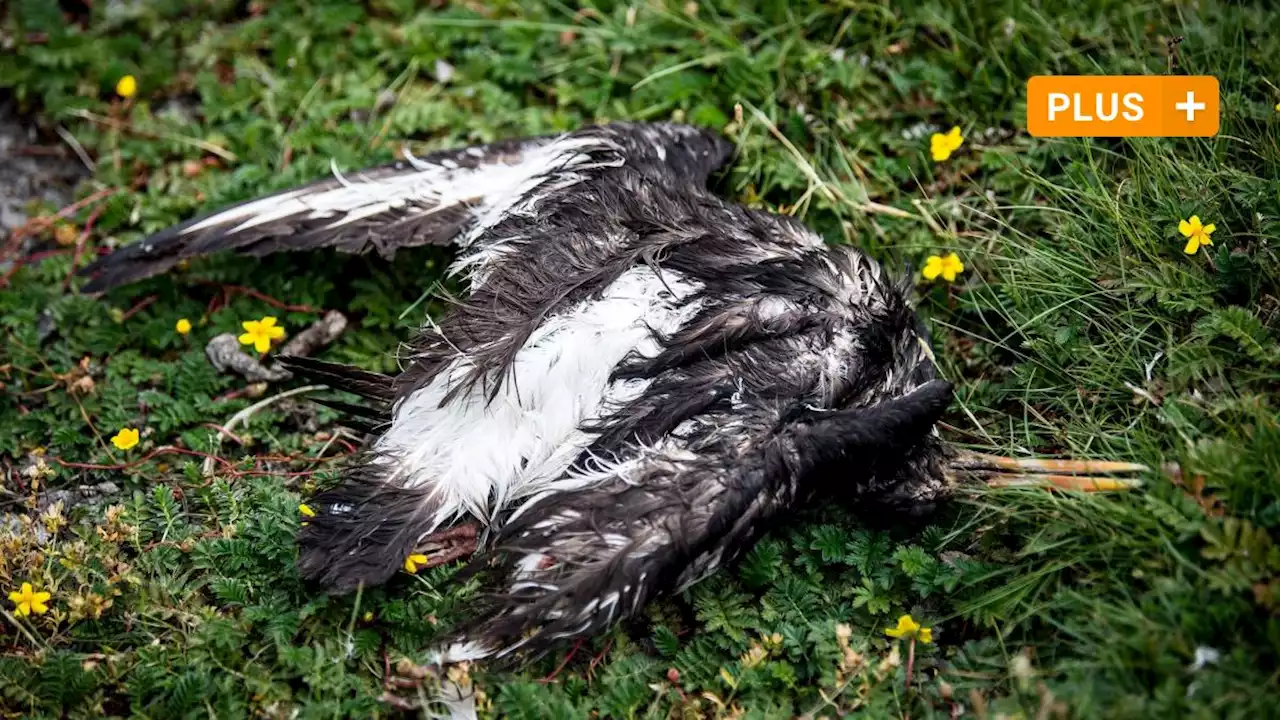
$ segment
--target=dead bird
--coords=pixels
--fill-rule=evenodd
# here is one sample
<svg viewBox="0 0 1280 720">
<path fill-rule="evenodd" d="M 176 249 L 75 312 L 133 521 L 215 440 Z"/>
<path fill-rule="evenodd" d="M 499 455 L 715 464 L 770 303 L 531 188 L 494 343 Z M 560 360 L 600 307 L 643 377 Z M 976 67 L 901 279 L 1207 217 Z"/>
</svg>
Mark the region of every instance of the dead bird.
<svg viewBox="0 0 1280 720">
<path fill-rule="evenodd" d="M 708 190 L 707 179 L 731 158 L 733 146 L 718 134 L 681 125 L 616 123 L 553 136 L 507 141 L 432 154 L 321 181 L 214 212 L 120 249 L 89 266 L 87 291 L 99 291 L 159 273 L 188 258 L 226 249 L 254 255 L 323 248 L 391 256 L 399 247 L 454 244 L 459 252 L 449 272 L 469 280 L 469 295 L 437 320 L 429 320 L 402 354 L 403 371 L 393 376 L 308 359 L 284 360 L 292 370 L 364 399 L 343 406 L 373 437 L 337 486 L 308 501 L 317 514 L 300 533 L 300 573 L 339 592 L 387 581 L 411 555 L 426 553 L 431 565 L 468 555 L 493 592 L 471 620 L 440 643 L 439 663 L 524 656 L 595 633 L 639 611 L 650 599 L 694 583 L 738 556 L 772 522 L 807 504 L 836 501 L 915 514 L 927 512 L 966 476 L 994 484 L 1045 483 L 1088 490 L 1124 488 L 1138 481 L 1101 475 L 1145 470 L 1135 464 L 998 458 L 955 451 L 940 438 L 934 426 L 952 399 L 952 385 L 939 377 L 924 326 L 909 303 L 910 286 L 854 247 L 830 247 L 797 220 L 729 203 Z"/>
</svg>

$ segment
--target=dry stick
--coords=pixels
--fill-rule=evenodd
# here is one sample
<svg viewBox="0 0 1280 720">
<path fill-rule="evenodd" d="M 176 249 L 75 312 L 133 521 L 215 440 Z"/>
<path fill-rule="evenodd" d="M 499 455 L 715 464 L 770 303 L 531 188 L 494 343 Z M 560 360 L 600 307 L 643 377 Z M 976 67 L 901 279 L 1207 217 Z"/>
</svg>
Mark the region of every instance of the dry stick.
<svg viewBox="0 0 1280 720">
<path fill-rule="evenodd" d="M 223 432 L 230 433 L 237 425 L 246 421 L 256 412 L 278 401 L 314 391 L 327 389 L 326 385 L 308 385 L 282 392 L 262 400 L 236 413 L 223 427 Z M 202 473 L 207 476 L 213 473 L 215 460 L 221 460 L 211 453 L 202 466 Z M 216 437 L 213 450 L 214 454 L 219 449 L 222 441 L 223 435 L 221 431 Z"/>
<path fill-rule="evenodd" d="M 31 642 L 34 647 L 39 648 L 46 647 L 32 635 L 25 626 L 20 623 L 17 619 L 6 610 L 0 607 L 0 612 Z"/>
<path fill-rule="evenodd" d="M 96 169 L 92 159 L 79 141 L 68 131 L 59 124 L 55 129 L 57 133 L 71 148 L 90 173 L 96 173 Z"/>
<path fill-rule="evenodd" d="M 913 636 L 910 640 L 908 651 L 908 656 L 905 676 L 906 674 L 905 692 L 909 694 L 911 688 L 915 654 L 916 638 Z"/>
<path fill-rule="evenodd" d="M 194 138 L 165 132 L 140 130 L 127 123 L 108 117 L 96 114 L 86 110 L 75 110 L 69 114 L 91 122 L 136 135 L 156 139 L 172 140 L 193 146 L 231 162 L 235 162 L 238 158 L 235 154 L 218 145 Z"/>
</svg>

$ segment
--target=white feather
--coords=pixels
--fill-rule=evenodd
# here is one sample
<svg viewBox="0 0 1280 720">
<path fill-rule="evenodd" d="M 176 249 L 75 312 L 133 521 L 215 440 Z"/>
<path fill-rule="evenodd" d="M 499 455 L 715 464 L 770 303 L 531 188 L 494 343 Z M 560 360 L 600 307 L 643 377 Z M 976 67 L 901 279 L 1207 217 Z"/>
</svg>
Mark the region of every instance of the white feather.
<svg viewBox="0 0 1280 720">
<path fill-rule="evenodd" d="M 433 528 L 467 513 L 484 521 L 513 500 L 531 496 L 548 486 L 573 487 L 592 482 L 591 475 L 559 479 L 593 437 L 579 429 L 583 422 L 599 417 L 608 408 L 637 396 L 647 387 L 647 380 L 609 381 L 616 364 L 633 352 L 652 357 L 660 350 L 652 332 L 671 333 L 697 313 L 699 304 L 685 301 L 700 286 L 669 270 L 660 276 L 646 265 L 627 270 L 600 295 L 546 320 L 519 351 L 499 394 L 489 403 L 483 383 L 443 405 L 444 396 L 473 369 L 471 359 L 461 354 L 427 386 L 403 399 L 395 408 L 391 427 L 375 444 L 379 462 L 391 466 L 391 480 L 408 487 L 429 488 L 440 507 L 432 521 Z"/>
</svg>

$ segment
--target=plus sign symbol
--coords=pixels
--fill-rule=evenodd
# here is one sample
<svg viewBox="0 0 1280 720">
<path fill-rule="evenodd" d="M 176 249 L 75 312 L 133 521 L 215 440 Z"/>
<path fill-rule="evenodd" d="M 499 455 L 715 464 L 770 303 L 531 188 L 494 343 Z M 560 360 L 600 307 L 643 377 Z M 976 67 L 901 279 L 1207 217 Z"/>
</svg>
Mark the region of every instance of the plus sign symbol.
<svg viewBox="0 0 1280 720">
<path fill-rule="evenodd" d="M 1175 109 L 1185 113 L 1186 120 L 1190 123 L 1195 122 L 1195 116 L 1197 112 L 1204 111 L 1207 107 L 1205 103 L 1201 102 L 1197 102 L 1194 91 L 1187 91 L 1184 101 L 1175 104 Z"/>
</svg>

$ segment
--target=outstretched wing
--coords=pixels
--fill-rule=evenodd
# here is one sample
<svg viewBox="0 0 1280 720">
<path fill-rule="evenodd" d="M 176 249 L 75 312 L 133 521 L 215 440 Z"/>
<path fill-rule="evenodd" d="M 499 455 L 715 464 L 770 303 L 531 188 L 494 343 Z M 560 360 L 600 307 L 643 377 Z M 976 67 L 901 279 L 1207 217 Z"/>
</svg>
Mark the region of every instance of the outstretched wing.
<svg viewBox="0 0 1280 720">
<path fill-rule="evenodd" d="M 83 269 L 83 273 L 94 277 L 83 289 L 92 293 L 164 272 L 182 260 L 230 249 L 257 256 L 280 251 L 331 248 L 352 254 L 373 250 L 385 255 L 403 247 L 449 243 L 488 205 L 498 204 L 532 174 L 545 171 L 552 160 L 543 149 L 553 138 L 530 138 L 437 153 L 344 175 L 334 168 L 333 177 L 232 206 L 179 224 L 121 249 Z"/>
<path fill-rule="evenodd" d="M 344 175 L 335 166 L 332 177 L 236 205 L 188 221 L 123 248 L 86 267 L 82 273 L 93 277 L 83 291 L 96 292 L 165 272 L 183 260 L 228 249 L 256 256 L 282 251 L 331 248 L 350 253 L 378 252 L 386 257 L 399 248 L 427 245 L 468 244 L 511 212 L 527 211 L 537 195 L 580 181 L 591 168 L 614 162 L 601 154 L 648 156 L 652 171 L 673 176 L 707 175 L 727 158 L 727 144 L 719 143 L 714 156 L 695 157 L 678 149 L 683 136 L 699 134 L 674 130 L 674 126 L 636 125 L 627 135 L 638 142 L 611 143 L 587 130 L 556 136 L 532 137 L 439 152 Z"/>
<path fill-rule="evenodd" d="M 575 486 L 588 479 L 590 485 L 549 492 L 526 507 L 503 529 L 494 558 L 478 558 L 472 564 L 500 576 L 500 589 L 472 624 L 453 635 L 440 650 L 439 663 L 542 653 L 559 641 L 591 635 L 639 611 L 652 597 L 696 583 L 744 550 L 769 523 L 799 498 L 821 488 L 808 487 L 818 469 L 835 461 L 852 468 L 839 481 L 855 484 L 863 480 L 856 469 L 900 456 L 924 440 L 950 400 L 952 387 L 944 381 L 931 381 L 906 395 L 869 406 L 836 411 L 787 412 L 781 406 L 752 417 L 717 418 L 726 432 L 703 435 L 691 443 L 674 434 L 625 461 L 604 464 L 565 483 Z"/>
</svg>

